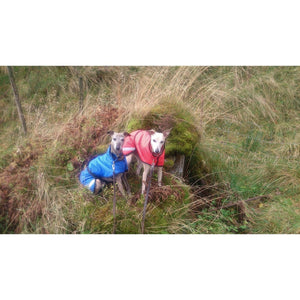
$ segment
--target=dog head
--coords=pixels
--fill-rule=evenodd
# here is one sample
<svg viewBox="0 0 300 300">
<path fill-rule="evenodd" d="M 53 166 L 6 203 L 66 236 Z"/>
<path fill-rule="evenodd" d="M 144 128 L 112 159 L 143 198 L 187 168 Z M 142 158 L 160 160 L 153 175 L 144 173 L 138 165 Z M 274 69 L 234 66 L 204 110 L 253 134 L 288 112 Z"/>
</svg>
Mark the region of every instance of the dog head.
<svg viewBox="0 0 300 300">
<path fill-rule="evenodd" d="M 109 134 L 111 137 L 111 152 L 115 154 L 115 155 L 119 157 L 122 153 L 122 150 L 124 142 L 126 136 L 130 135 L 129 133 L 125 132 L 120 133 L 112 131 L 108 131 L 107 134 Z"/>
<path fill-rule="evenodd" d="M 161 133 L 151 130 L 147 131 L 150 133 L 151 139 L 151 143 L 152 153 L 158 154 L 161 153 L 164 147 L 166 139 L 170 133 L 171 129 L 167 129 L 169 130 L 166 130 Z"/>
</svg>

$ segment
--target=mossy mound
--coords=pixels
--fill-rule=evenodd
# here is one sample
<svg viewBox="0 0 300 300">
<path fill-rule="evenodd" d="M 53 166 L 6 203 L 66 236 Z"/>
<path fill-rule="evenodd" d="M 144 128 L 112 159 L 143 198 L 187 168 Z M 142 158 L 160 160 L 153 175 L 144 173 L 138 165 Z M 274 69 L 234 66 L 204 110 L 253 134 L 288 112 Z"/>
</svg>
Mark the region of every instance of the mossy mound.
<svg viewBox="0 0 300 300">
<path fill-rule="evenodd" d="M 165 99 L 155 106 L 142 118 L 134 115 L 128 123 L 127 130 L 129 132 L 139 129 L 153 129 L 161 132 L 167 129 L 172 128 L 166 144 L 166 155 L 165 168 L 170 171 L 174 166 L 175 158 L 180 155 L 184 155 L 186 159 L 184 174 L 191 182 L 199 182 L 199 179 L 210 171 L 204 166 L 201 148 L 200 144 L 201 136 L 195 125 L 197 121 L 186 106 L 181 102 L 176 101 L 176 103 L 169 99 Z"/>
<path fill-rule="evenodd" d="M 196 121 L 186 107 L 181 102 L 175 104 L 172 100 L 163 100 L 158 105 L 153 107 L 142 119 L 135 116 L 129 121 L 127 128 L 128 132 L 140 129 L 147 129 L 145 130 L 153 129 L 161 132 L 167 129 L 172 128 L 166 147 L 166 156 L 182 154 L 188 157 L 191 155 L 195 147 L 198 143 L 200 139 L 200 135 L 195 125 Z"/>
</svg>

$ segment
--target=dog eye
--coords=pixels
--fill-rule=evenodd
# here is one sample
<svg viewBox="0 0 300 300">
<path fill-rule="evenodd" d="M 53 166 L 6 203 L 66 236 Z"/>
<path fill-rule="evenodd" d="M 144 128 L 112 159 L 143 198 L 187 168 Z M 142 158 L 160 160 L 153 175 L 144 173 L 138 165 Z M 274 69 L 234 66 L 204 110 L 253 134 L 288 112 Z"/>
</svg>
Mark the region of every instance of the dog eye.
<svg viewBox="0 0 300 300">
<path fill-rule="evenodd" d="M 116 138 L 113 138 L 113 141 L 116 141 Z"/>
<path fill-rule="evenodd" d="M 124 142 L 124 139 L 121 139 L 121 142 Z"/>
<path fill-rule="evenodd" d="M 156 143 L 156 140 L 154 140 L 152 141 Z"/>
<path fill-rule="evenodd" d="M 159 143 L 163 144 L 165 142 L 162 141 Z"/>
</svg>

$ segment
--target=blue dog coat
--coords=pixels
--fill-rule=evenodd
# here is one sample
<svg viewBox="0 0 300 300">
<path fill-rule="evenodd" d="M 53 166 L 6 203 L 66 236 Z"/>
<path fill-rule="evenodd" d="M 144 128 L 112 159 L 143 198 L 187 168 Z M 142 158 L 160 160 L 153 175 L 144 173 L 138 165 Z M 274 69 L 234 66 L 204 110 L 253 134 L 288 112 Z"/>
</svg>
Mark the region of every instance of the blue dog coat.
<svg viewBox="0 0 300 300">
<path fill-rule="evenodd" d="M 112 166 L 115 161 L 115 175 L 129 171 L 128 168 L 125 156 L 118 160 L 117 156 L 111 152 L 111 147 L 109 146 L 108 150 L 103 154 L 98 155 L 98 156 L 90 161 L 85 169 L 81 171 L 79 179 L 82 184 L 88 188 L 94 193 L 95 187 L 95 183 L 96 179 L 101 179 L 99 180 L 104 181 L 102 178 L 105 178 L 108 183 L 113 181 L 113 170 Z M 106 179 L 110 179 L 108 182 Z"/>
</svg>

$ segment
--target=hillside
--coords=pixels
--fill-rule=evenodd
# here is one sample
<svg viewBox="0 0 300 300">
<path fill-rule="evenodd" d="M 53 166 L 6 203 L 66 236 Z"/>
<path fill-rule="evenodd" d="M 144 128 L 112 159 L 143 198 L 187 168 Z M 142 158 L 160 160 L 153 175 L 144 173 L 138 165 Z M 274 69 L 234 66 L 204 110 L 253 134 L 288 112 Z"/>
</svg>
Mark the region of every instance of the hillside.
<svg viewBox="0 0 300 300">
<path fill-rule="evenodd" d="M 166 148 L 166 162 L 163 178 L 163 187 L 157 187 L 155 174 L 152 182 L 144 233 L 300 233 L 300 67 L 294 67 L 31 67 L 13 67 L 27 126 L 28 133 L 24 136 L 13 99 L 13 95 L 6 66 L 0 69 L 0 233 L 111 233 L 113 226 L 112 206 L 113 186 L 107 187 L 101 195 L 93 195 L 79 185 L 78 176 L 84 162 L 91 156 L 105 151 L 109 143 L 108 130 L 129 131 L 140 128 L 161 130 L 173 127 Z M 128 176 L 133 193 L 132 198 L 124 200 L 118 192 L 117 215 L 117 233 L 140 233 L 143 203 L 140 193 L 141 180 L 132 170 Z M 180 155 L 186 156 L 183 176 L 177 176 L 174 172 Z M 84 99 L 82 110 L 79 102 L 81 91 Z M 78 81 L 81 76 L 83 84 L 82 92 Z"/>
</svg>

